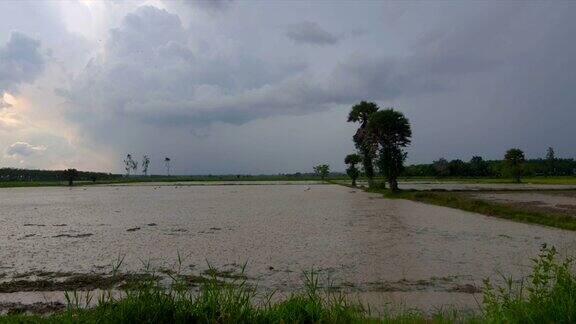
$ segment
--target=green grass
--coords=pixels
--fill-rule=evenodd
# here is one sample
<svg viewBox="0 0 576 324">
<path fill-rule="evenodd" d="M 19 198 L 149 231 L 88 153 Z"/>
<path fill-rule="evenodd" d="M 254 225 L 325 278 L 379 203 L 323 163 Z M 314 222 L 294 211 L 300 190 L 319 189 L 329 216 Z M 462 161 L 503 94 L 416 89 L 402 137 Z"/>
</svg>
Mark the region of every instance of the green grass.
<svg viewBox="0 0 576 324">
<path fill-rule="evenodd" d="M 351 303 L 341 295 L 326 295 L 319 290 L 318 277 L 312 272 L 306 276 L 304 291 L 293 294 L 278 302 L 271 302 L 272 295 L 259 296 L 254 288 L 247 285 L 245 281 L 222 282 L 214 276 L 203 284 L 202 289 L 198 292 L 189 291 L 186 282 L 175 279 L 170 288 L 166 289 L 159 285 L 157 281 L 143 281 L 138 287 L 127 291 L 123 298 L 115 298 L 110 295 L 106 295 L 98 300 L 96 308 L 83 308 L 73 294 L 69 294 L 68 307 L 67 311 L 46 316 L 19 314 L 12 314 L 0 317 L 0 323 L 351 323 L 380 322 L 384 320 L 371 317 L 368 311 L 360 304 Z M 423 319 L 423 315 L 414 313 L 403 317 Z"/>
<path fill-rule="evenodd" d="M 534 259 L 532 275 L 525 280 L 516 281 L 511 278 L 505 278 L 504 286 L 494 287 L 489 280 L 485 280 L 484 301 L 484 320 L 493 323 L 576 323 L 576 277 L 574 270 L 572 258 L 567 258 L 561 262 L 557 260 L 557 253 L 555 249 L 543 246 L 540 255 Z"/>
<path fill-rule="evenodd" d="M 217 176 L 151 176 L 147 177 L 141 176 L 125 177 L 114 179 L 91 181 L 75 181 L 73 185 L 77 186 L 101 184 L 125 184 L 136 183 L 163 182 L 167 183 L 172 182 L 188 182 L 192 184 L 195 182 L 219 182 L 224 181 L 233 182 L 254 181 L 321 181 L 320 177 L 308 175 L 298 177 L 294 176 L 270 175 L 253 175 L 255 176 L 245 175 L 240 177 L 233 175 L 221 175 Z M 0 181 L 0 188 L 27 187 L 62 186 L 68 186 L 67 181 Z M 343 180 L 346 176 L 334 176 L 333 179 L 338 179 Z"/>
<path fill-rule="evenodd" d="M 490 177 L 482 177 L 478 178 L 470 177 L 444 177 L 440 178 L 434 177 L 401 177 L 399 181 L 415 181 L 438 182 L 474 183 L 499 184 L 514 184 L 514 179 L 502 177 L 498 178 Z M 529 184 L 547 184 L 570 185 L 576 185 L 576 176 L 553 176 L 549 177 L 541 176 L 535 176 L 531 177 L 526 177 L 522 178 L 522 183 Z"/>
<path fill-rule="evenodd" d="M 111 184 L 124 184 L 154 182 L 201 182 L 232 181 L 236 182 L 249 181 L 320 181 L 319 177 L 307 174 L 300 176 L 270 175 L 243 175 L 239 177 L 235 175 L 215 175 L 181 176 L 135 176 L 127 178 L 124 177 L 115 179 L 93 181 L 76 181 L 74 185 Z M 512 179 L 506 178 L 457 178 L 449 177 L 445 178 L 423 177 L 404 177 L 399 180 L 407 182 L 414 181 L 438 182 L 475 183 L 513 183 Z M 529 177 L 523 178 L 523 183 L 534 184 L 553 184 L 576 185 L 576 177 L 572 176 L 565 176 L 545 177 Z M 0 181 L 0 188 L 23 187 L 62 186 L 67 186 L 67 181 Z M 341 176 L 330 176 L 329 180 L 341 183 L 349 183 L 349 179 L 343 175 Z M 359 181 L 365 181 L 366 179 L 360 177 Z M 376 181 L 383 180 L 376 177 Z"/>
<path fill-rule="evenodd" d="M 533 260 L 533 270 L 530 276 L 522 280 L 504 279 L 502 285 L 494 285 L 490 280 L 485 281 L 482 309 L 478 314 L 466 314 L 455 311 L 441 311 L 435 314 L 425 314 L 417 310 L 405 310 L 376 316 L 370 313 L 370 308 L 359 303 L 350 302 L 344 295 L 324 292 L 319 289 L 318 278 L 314 272 L 307 273 L 303 290 L 275 302 L 272 295 L 259 296 L 255 289 L 241 280 L 222 282 L 214 276 L 203 284 L 202 289 L 196 292 L 189 290 L 185 282 L 173 277 L 173 281 L 169 288 L 162 287 L 157 280 L 146 280 L 127 291 L 121 299 L 110 294 L 102 294 L 94 307 L 83 307 L 74 293 L 67 294 L 68 307 L 66 311 L 45 316 L 22 314 L 11 314 L 0 316 L 0 323 L 287 323 L 573 323 L 576 319 L 576 277 L 571 258 L 559 262 L 555 249 L 543 246 L 538 257 Z"/>
<path fill-rule="evenodd" d="M 491 216 L 527 223 L 539 224 L 569 230 L 576 230 L 576 217 L 566 215 L 524 210 L 505 204 L 477 199 L 466 195 L 462 192 L 440 191 L 426 191 L 404 190 L 395 193 L 385 189 L 369 189 L 367 191 L 381 193 L 387 198 L 398 199 L 406 199 L 435 205 L 459 209 Z"/>
</svg>

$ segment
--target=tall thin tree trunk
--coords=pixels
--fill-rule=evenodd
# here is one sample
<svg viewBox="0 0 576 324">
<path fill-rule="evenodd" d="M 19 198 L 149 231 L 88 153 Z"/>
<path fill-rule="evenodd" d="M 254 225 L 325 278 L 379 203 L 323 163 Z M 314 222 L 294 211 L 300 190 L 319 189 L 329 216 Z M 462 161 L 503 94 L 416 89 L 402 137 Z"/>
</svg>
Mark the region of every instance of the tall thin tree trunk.
<svg viewBox="0 0 576 324">
<path fill-rule="evenodd" d="M 399 190 L 398 183 L 396 178 L 390 178 L 389 181 L 390 189 L 394 192 L 400 191 Z"/>
<path fill-rule="evenodd" d="M 371 155 L 366 151 L 363 152 L 363 165 L 366 177 L 367 177 L 368 181 L 368 185 L 369 187 L 373 187 L 374 169 L 374 168 Z"/>
</svg>

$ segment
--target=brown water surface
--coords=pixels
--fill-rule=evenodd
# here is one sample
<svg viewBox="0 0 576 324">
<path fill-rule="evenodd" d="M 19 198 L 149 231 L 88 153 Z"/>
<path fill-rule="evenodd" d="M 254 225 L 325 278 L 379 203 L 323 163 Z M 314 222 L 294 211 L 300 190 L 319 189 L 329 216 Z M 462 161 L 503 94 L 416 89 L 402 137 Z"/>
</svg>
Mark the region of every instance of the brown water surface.
<svg viewBox="0 0 576 324">
<path fill-rule="evenodd" d="M 156 269 L 176 267 L 178 251 L 183 258 L 182 267 L 190 273 L 201 273 L 207 269 L 207 261 L 218 268 L 237 270 L 247 262 L 246 277 L 261 288 L 290 292 L 301 286 L 301 271 L 313 269 L 332 281 L 333 288 L 355 295 L 374 304 L 397 303 L 428 309 L 447 304 L 462 308 L 475 308 L 481 297 L 478 291 L 485 277 L 497 278 L 499 272 L 518 276 L 527 274 L 531 257 L 535 257 L 542 243 L 555 245 L 562 253 L 576 249 L 576 235 L 572 232 L 534 225 L 523 224 L 466 212 L 404 200 L 390 200 L 342 186 L 313 184 L 269 185 L 231 186 L 104 186 L 0 189 L 0 282 L 8 282 L 21 275 L 34 281 L 37 275 L 48 272 L 84 274 L 108 272 L 118 258 L 124 257 L 122 271 L 141 272 L 144 263 Z M 42 300 L 43 296 L 50 296 L 49 300 L 58 299 L 58 292 L 23 292 L 0 293 L 0 302 Z"/>
</svg>

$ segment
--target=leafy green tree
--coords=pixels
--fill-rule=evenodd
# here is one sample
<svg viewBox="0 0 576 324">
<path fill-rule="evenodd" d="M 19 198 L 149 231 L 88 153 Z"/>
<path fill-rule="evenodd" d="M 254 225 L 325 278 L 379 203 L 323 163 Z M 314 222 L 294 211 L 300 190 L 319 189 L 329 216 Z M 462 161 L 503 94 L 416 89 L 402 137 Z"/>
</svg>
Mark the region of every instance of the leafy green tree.
<svg viewBox="0 0 576 324">
<path fill-rule="evenodd" d="M 329 165 L 325 164 L 321 164 L 323 165 L 318 165 L 314 167 L 314 172 L 321 177 L 322 180 L 324 181 L 327 177 L 329 173 Z"/>
<path fill-rule="evenodd" d="M 64 171 L 64 176 L 67 181 L 69 186 L 73 186 L 73 182 L 77 179 L 79 174 L 77 170 L 72 168 L 70 168 Z"/>
<path fill-rule="evenodd" d="M 356 164 L 360 163 L 362 161 L 362 157 L 360 155 L 356 154 L 350 154 L 345 157 L 344 163 L 348 165 L 348 167 L 346 170 L 347 174 L 352 180 L 352 186 L 356 187 L 356 181 L 358 178 L 360 174 L 360 172 L 356 166 Z"/>
<path fill-rule="evenodd" d="M 412 134 L 410 124 L 404 114 L 389 107 L 388 109 L 377 111 L 370 117 L 368 127 L 369 131 L 374 134 L 380 146 L 379 163 L 380 172 L 387 180 L 392 191 L 399 191 L 397 179 L 404 167 L 403 163 L 407 155 L 403 149 L 411 143 L 411 138 Z"/>
<path fill-rule="evenodd" d="M 450 160 L 448 167 L 449 167 L 449 171 L 451 176 L 465 177 L 470 175 L 470 169 L 468 164 L 463 161 L 459 159 L 455 159 L 451 161 Z"/>
<path fill-rule="evenodd" d="M 471 175 L 476 176 L 487 176 L 490 174 L 490 170 L 489 165 L 486 161 L 484 161 L 482 157 L 478 156 L 473 156 L 469 163 L 470 171 Z"/>
<path fill-rule="evenodd" d="M 441 158 L 436 161 L 433 162 L 433 168 L 437 176 L 441 177 L 445 177 L 450 175 L 449 163 L 445 158 Z"/>
<path fill-rule="evenodd" d="M 546 174 L 549 176 L 557 175 L 557 160 L 555 156 L 555 153 L 552 147 L 549 147 L 547 150 L 545 165 L 546 165 Z"/>
<path fill-rule="evenodd" d="M 378 147 L 378 143 L 373 135 L 368 129 L 368 123 L 371 116 L 379 109 L 378 105 L 372 102 L 361 101 L 358 105 L 353 106 L 348 116 L 348 122 L 357 122 L 361 124 L 353 137 L 353 140 L 357 149 L 360 153 L 362 157 L 362 162 L 365 174 L 368 180 L 369 186 L 372 186 L 375 173 L 373 160 L 375 159 Z"/>
<path fill-rule="evenodd" d="M 504 164 L 509 174 L 511 175 L 515 182 L 520 183 L 523 173 L 525 158 L 523 151 L 517 148 L 512 148 L 507 151 L 504 158 Z"/>
</svg>

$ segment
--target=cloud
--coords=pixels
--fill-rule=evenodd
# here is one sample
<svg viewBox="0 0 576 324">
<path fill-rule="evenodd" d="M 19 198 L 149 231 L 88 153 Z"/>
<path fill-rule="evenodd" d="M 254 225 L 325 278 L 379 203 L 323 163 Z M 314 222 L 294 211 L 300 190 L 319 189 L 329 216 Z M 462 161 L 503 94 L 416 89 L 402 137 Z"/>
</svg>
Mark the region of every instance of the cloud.
<svg viewBox="0 0 576 324">
<path fill-rule="evenodd" d="M 6 156 L 17 157 L 15 156 L 27 157 L 44 153 L 47 149 L 43 146 L 35 146 L 25 142 L 15 142 L 9 146 L 6 150 Z"/>
<path fill-rule="evenodd" d="M 250 55 L 239 54 L 233 57 L 221 56 L 205 56 L 194 53 L 189 43 L 191 32 L 184 28 L 178 16 L 161 9 L 145 6 L 126 16 L 121 26 L 111 30 L 103 55 L 93 58 L 67 89 L 59 89 L 58 93 L 66 97 L 75 109 L 71 109 L 70 115 L 76 122 L 106 125 L 108 118 L 133 120 L 146 124 L 176 126 L 183 125 L 200 126 L 218 122 L 241 124 L 254 119 L 283 114 L 302 113 L 307 109 L 318 110 L 318 101 L 309 90 L 316 87 L 304 71 L 305 67 L 297 64 L 270 64 Z"/>
<path fill-rule="evenodd" d="M 285 34 L 288 38 L 297 43 L 303 44 L 324 45 L 334 45 L 340 41 L 340 37 L 337 36 L 321 28 L 317 23 L 313 22 L 303 22 L 289 26 Z"/>
<path fill-rule="evenodd" d="M 185 3 L 184 4 L 192 6 L 201 8 L 213 12 L 225 10 L 233 3 L 233 0 L 185 0 L 181 2 Z"/>
<path fill-rule="evenodd" d="M 30 82 L 37 78 L 45 68 L 45 62 L 40 50 L 40 42 L 20 32 L 12 32 L 6 44 L 0 47 L 0 95 L 5 91 L 15 91 L 18 85 L 25 82 Z"/>
<path fill-rule="evenodd" d="M 219 16 L 194 16 L 189 25 L 172 11 L 144 6 L 127 15 L 103 40 L 104 46 L 70 82 L 57 91 L 68 100 L 67 118 L 90 140 L 121 152 L 134 150 L 162 155 L 179 152 L 175 162 L 206 158 L 206 163 L 189 162 L 191 171 L 215 170 L 209 158 L 230 161 L 235 155 L 215 152 L 214 148 L 231 142 L 239 144 L 224 146 L 246 161 L 257 152 L 257 145 L 241 139 L 242 130 L 269 123 L 310 119 L 313 128 L 325 115 L 332 119 L 325 125 L 344 125 L 340 133 L 331 133 L 333 142 L 342 141 L 345 151 L 352 148 L 344 117 L 329 109 L 345 109 L 358 100 L 373 100 L 384 106 L 393 105 L 405 111 L 414 124 L 414 151 L 410 153 L 411 161 L 429 161 L 446 152 L 447 157 L 475 153 L 498 157 L 504 146 L 523 145 L 534 150 L 554 144 L 568 152 L 573 149 L 568 139 L 575 136 L 567 122 L 575 119 L 576 81 L 573 71 L 576 64 L 576 45 L 566 41 L 576 26 L 572 18 L 575 7 L 565 4 L 546 5 L 496 4 L 408 6 L 391 22 L 382 20 L 375 4 L 366 2 L 356 8 L 334 5 L 334 12 L 325 15 L 325 6 L 311 8 L 308 18 L 298 5 L 285 5 L 286 11 L 263 4 L 241 3 Z M 299 142 L 286 126 L 284 147 L 300 147 Z M 293 25 L 287 30 L 277 28 L 298 19 L 309 19 L 318 15 L 318 22 Z M 319 26 L 332 26 L 342 24 L 341 34 L 331 34 Z M 263 127 L 261 137 L 266 139 L 279 128 Z M 294 46 L 292 42 L 308 44 L 339 46 Z M 354 30 L 368 31 L 360 37 L 352 37 Z M 318 135 L 301 127 L 296 132 Z M 318 153 L 302 150 L 301 156 Z M 331 161 L 337 166 L 341 159 Z M 238 26 L 237 21 L 248 22 Z"/>
<path fill-rule="evenodd" d="M 0 98 L 0 110 L 4 108 L 9 108 L 13 106 L 5 100 L 3 96 L 1 97 Z"/>
<path fill-rule="evenodd" d="M 514 38 L 518 32 L 508 22 L 518 14 L 515 7 L 505 8 L 496 15 L 492 10 L 481 11 L 468 18 L 469 27 L 460 29 L 438 27 L 425 34 L 412 45 L 411 50 L 403 56 L 354 54 L 343 58 L 330 69 L 328 76 L 320 77 L 305 67 L 285 68 L 241 52 L 233 56 L 207 56 L 197 52 L 189 43 L 195 32 L 185 29 L 178 16 L 162 9 L 144 6 L 127 15 L 120 27 L 111 30 L 103 55 L 93 58 L 68 89 L 59 90 L 75 108 L 69 112 L 73 120 L 101 132 L 112 119 L 163 127 L 180 127 L 197 128 L 220 122 L 238 125 L 262 118 L 281 115 L 302 115 L 321 111 L 337 104 L 349 104 L 362 99 L 390 101 L 430 94 L 448 93 L 461 86 L 461 81 L 472 75 L 495 71 L 503 66 L 522 66 L 523 62 L 503 37 Z M 314 31 L 307 40 L 328 41 L 329 37 L 316 37 L 322 34 L 314 23 L 305 23 L 299 27 L 298 31 Z M 556 44 L 570 49 L 570 45 Z"/>
</svg>

